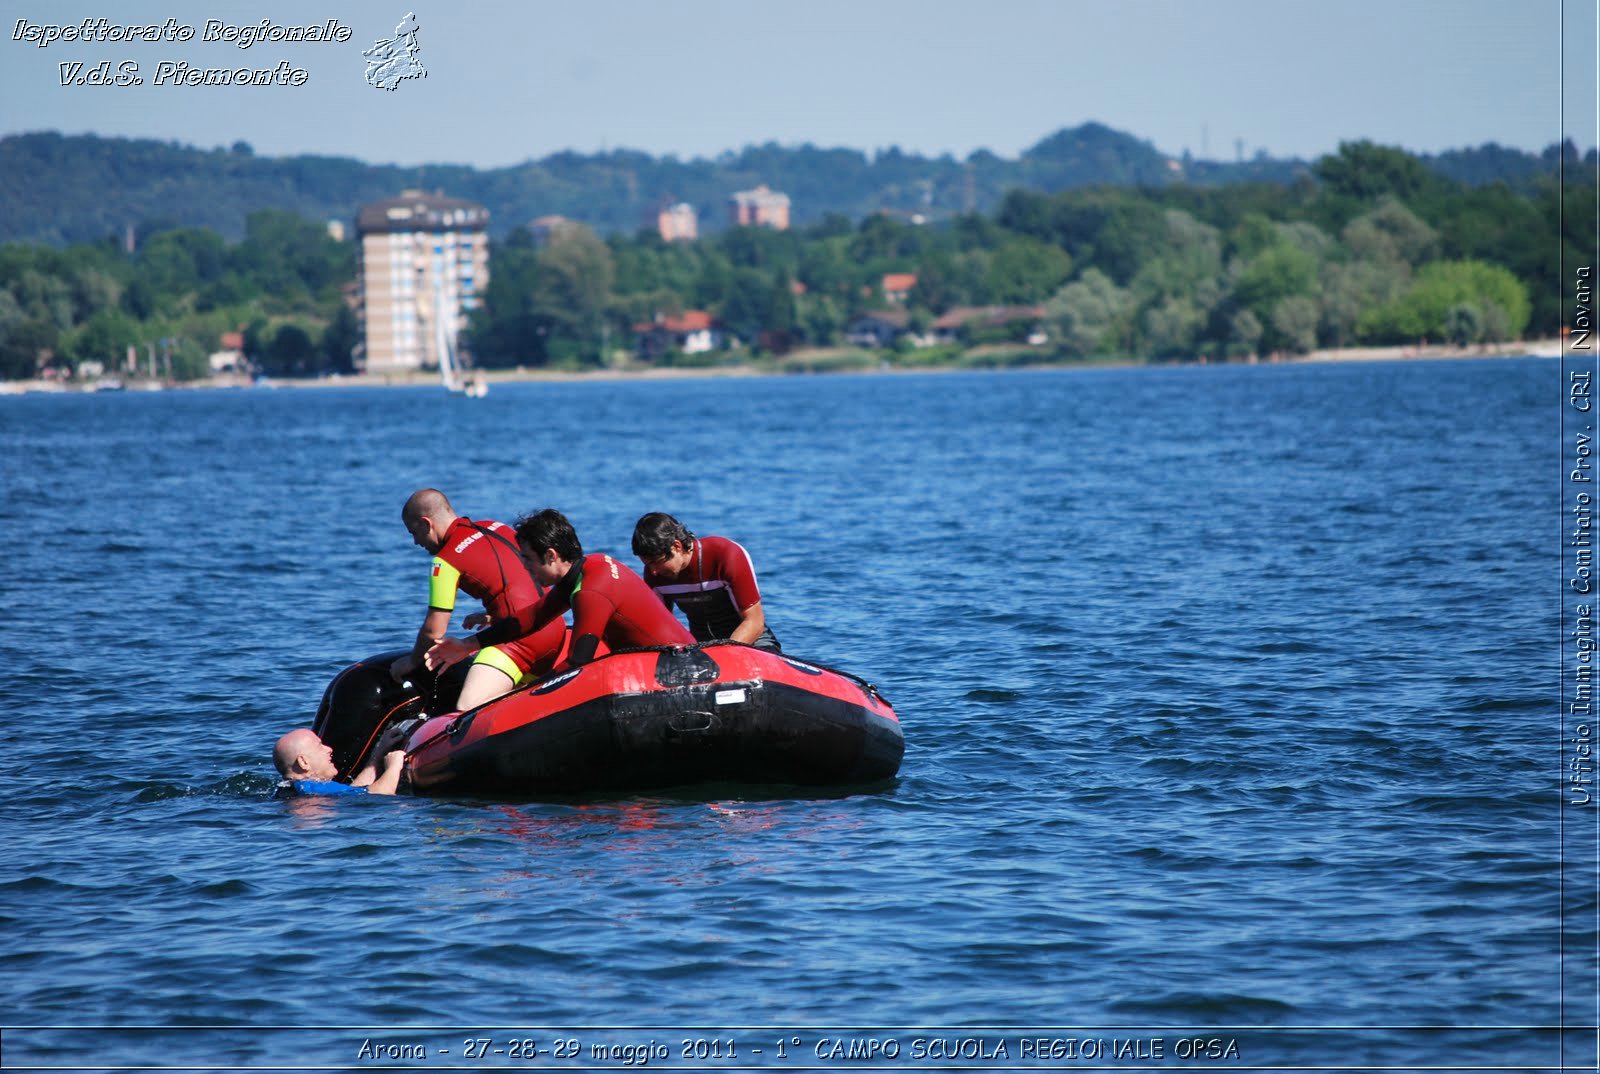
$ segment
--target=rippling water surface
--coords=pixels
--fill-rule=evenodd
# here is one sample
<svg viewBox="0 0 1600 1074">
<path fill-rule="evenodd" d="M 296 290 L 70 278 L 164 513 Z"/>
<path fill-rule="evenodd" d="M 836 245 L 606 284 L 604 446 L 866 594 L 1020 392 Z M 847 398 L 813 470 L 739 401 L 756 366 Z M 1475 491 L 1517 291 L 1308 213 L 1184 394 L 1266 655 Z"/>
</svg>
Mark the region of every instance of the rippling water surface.
<svg viewBox="0 0 1600 1074">
<path fill-rule="evenodd" d="M 1557 1025 L 1563 974 L 1592 977 L 1593 927 L 1563 936 L 1558 917 L 1558 364 L 1520 361 L 499 386 L 477 403 L 425 389 L 326 389 L 0 398 L 0 471 L 8 532 L 5 847 L 0 853 L 0 1015 L 9 1026 L 232 1026 L 186 1035 L 7 1031 L 8 1060 L 44 1063 L 350 1064 L 365 1041 L 424 1039 L 462 1061 L 465 1037 L 514 1038 L 504 1027 L 565 1027 L 584 1049 L 646 1026 L 682 1067 L 679 1027 L 726 1027 L 743 1063 L 780 1062 L 766 1027 L 789 1027 L 812 1063 L 818 1040 L 894 1034 L 906 1063 L 916 1033 L 978 1070 L 1004 1027 L 1050 1027 L 1045 1037 L 1174 1050 L 1179 1026 L 1245 1049 L 1232 1063 L 1557 1065 L 1557 1041 L 1540 1029 L 1439 1030 Z M 272 800 L 272 738 L 310 718 L 327 678 L 356 657 L 407 643 L 424 605 L 426 562 L 397 521 L 402 499 L 422 484 L 445 488 L 461 509 L 505 518 L 547 504 L 566 510 L 589 548 L 625 552 L 634 518 L 653 509 L 742 541 L 755 556 L 770 621 L 789 650 L 872 678 L 901 711 L 909 749 L 893 787 L 841 796 L 736 786 L 562 801 Z M 298 1036 L 258 1027 L 391 1027 Z"/>
</svg>

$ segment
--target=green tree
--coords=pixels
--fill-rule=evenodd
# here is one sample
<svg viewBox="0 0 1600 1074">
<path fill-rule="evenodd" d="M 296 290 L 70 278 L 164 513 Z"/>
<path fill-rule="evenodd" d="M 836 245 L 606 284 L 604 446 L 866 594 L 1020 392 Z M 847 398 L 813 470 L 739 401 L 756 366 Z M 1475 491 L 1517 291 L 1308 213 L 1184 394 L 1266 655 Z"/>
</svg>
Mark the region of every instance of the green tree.
<svg viewBox="0 0 1600 1074">
<path fill-rule="evenodd" d="M 1348 346 L 1357 340 L 1360 320 L 1367 311 L 1394 301 L 1409 286 L 1412 276 L 1410 268 L 1401 260 L 1380 259 L 1368 261 L 1332 261 L 1322 266 L 1318 291 L 1322 312 L 1321 335 L 1334 347 Z"/>
<path fill-rule="evenodd" d="M 1311 255 L 1292 245 L 1279 243 L 1264 250 L 1245 264 L 1234 285 L 1233 298 L 1237 305 L 1251 309 L 1263 323 L 1270 323 L 1272 311 L 1283 298 L 1300 295 L 1308 295 L 1314 290 L 1317 279 L 1317 265 Z"/>
<path fill-rule="evenodd" d="M 1089 269 L 1077 280 L 1060 289 L 1046 304 L 1046 322 L 1050 335 L 1060 341 L 1061 348 L 1069 355 L 1084 356 L 1127 351 L 1126 322 L 1134 307 L 1131 296 L 1098 269 Z"/>
<path fill-rule="evenodd" d="M 1071 258 L 1057 246 L 1026 237 L 1010 238 L 999 246 L 989 264 L 989 291 L 993 301 L 1014 304 L 1030 304 L 1042 301 L 1059 287 L 1071 273 Z"/>
<path fill-rule="evenodd" d="M 1278 301 L 1272 312 L 1272 327 L 1276 338 L 1285 348 L 1294 353 L 1303 354 L 1315 349 L 1317 341 L 1317 332 L 1320 315 L 1318 304 L 1308 296 L 1292 295 Z"/>
<path fill-rule="evenodd" d="M 265 372 L 275 376 L 303 376 L 316 370 L 317 350 L 310 334 L 301 326 L 291 323 L 286 323 L 279 326 L 271 338 L 261 363 Z"/>
<path fill-rule="evenodd" d="M 1447 317 L 1452 309 L 1469 305 L 1477 311 L 1480 326 L 1492 321 L 1497 334 L 1502 333 L 1508 338 L 1519 338 L 1528 323 L 1530 304 L 1525 287 L 1506 268 L 1477 261 L 1444 261 L 1427 264 L 1417 274 L 1411 288 L 1392 302 L 1367 312 L 1360 320 L 1360 331 L 1368 341 L 1378 343 L 1408 342 L 1423 338 L 1448 339 Z"/>
<path fill-rule="evenodd" d="M 170 368 L 173 378 L 180 381 L 189 381 L 202 378 L 210 374 L 207 349 L 197 340 L 186 336 L 169 337 L 165 351 L 166 363 Z"/>
<path fill-rule="evenodd" d="M 1142 341 L 1149 356 L 1157 358 L 1187 357 L 1195 354 L 1200 331 L 1206 320 L 1205 314 L 1192 300 L 1171 295 L 1146 308 L 1140 318 Z"/>
<path fill-rule="evenodd" d="M 1173 299 L 1185 299 L 1207 316 L 1222 298 L 1224 291 L 1221 236 L 1217 229 L 1180 210 L 1169 210 L 1165 215 L 1165 231 L 1161 246 L 1139 271 L 1130 285 L 1130 289 L 1141 303 L 1148 307 Z"/>
<path fill-rule="evenodd" d="M 210 230 L 201 228 L 184 228 L 159 233 L 149 237 L 139 249 L 136 263 L 138 275 L 148 283 L 165 308 L 175 308 L 184 297 L 222 276 L 227 264 L 228 248 L 221 236 Z"/>
<path fill-rule="evenodd" d="M 0 326 L 0 377 L 7 379 L 27 379 L 36 375 L 41 361 L 58 347 L 60 331 L 52 321 L 38 317 L 25 317 Z"/>
<path fill-rule="evenodd" d="M 1366 140 L 1341 144 L 1337 153 L 1321 158 L 1313 167 L 1313 172 L 1333 196 L 1362 200 L 1374 200 L 1385 195 L 1393 195 L 1407 201 L 1427 190 L 1436 182 L 1423 163 L 1401 149 L 1381 146 Z"/>
<path fill-rule="evenodd" d="M 837 299 L 845 299 L 856 285 L 858 272 L 849 255 L 849 237 L 830 236 L 811 242 L 801 252 L 798 277 L 807 287 L 809 293 L 827 295 Z"/>
<path fill-rule="evenodd" d="M 539 251 L 532 303 L 534 315 L 547 334 L 551 356 L 589 364 L 600 364 L 606 317 L 613 300 L 614 263 L 609 248 L 589 228 L 579 226 Z"/>
<path fill-rule="evenodd" d="M 844 319 L 835 300 L 830 296 L 823 294 L 809 294 L 801 300 L 799 312 L 800 327 L 807 341 L 816 346 L 834 345 L 844 324 Z"/>
<path fill-rule="evenodd" d="M 798 329 L 798 319 L 792 279 L 786 272 L 779 272 L 769 289 L 766 308 L 763 318 L 763 333 L 770 348 L 777 354 L 786 353 L 792 345 Z"/>
<path fill-rule="evenodd" d="M 75 365 L 85 361 L 100 361 L 110 370 L 121 366 L 129 346 L 138 345 L 141 336 L 139 323 L 119 309 L 107 309 L 96 313 L 74 331 L 64 343 L 64 351 L 70 355 Z"/>
<path fill-rule="evenodd" d="M 246 220 L 246 238 L 230 252 L 229 263 L 241 274 L 258 282 L 264 292 L 271 295 L 284 306 L 320 295 L 332 298 L 331 291 L 354 276 L 354 250 L 351 244 L 338 242 L 331 238 L 325 226 L 282 210 L 262 210 L 249 214 Z"/>
<path fill-rule="evenodd" d="M 1394 197 L 1384 197 L 1374 209 L 1351 220 L 1342 233 L 1343 243 L 1350 257 L 1357 260 L 1380 261 L 1397 261 L 1416 266 L 1431 257 L 1437 243 L 1437 232 Z"/>
<path fill-rule="evenodd" d="M 761 273 L 753 269 L 737 269 L 733 275 L 733 281 L 719 309 L 718 320 L 739 339 L 749 344 L 756 343 L 766 325 L 765 320 L 770 308 L 771 287 Z"/>
<path fill-rule="evenodd" d="M 24 316 L 51 325 L 58 333 L 70 329 L 75 321 L 76 306 L 70 284 L 44 266 L 25 268 L 10 285 L 9 289 Z"/>
<path fill-rule="evenodd" d="M 922 234 L 920 229 L 885 215 L 874 213 L 863 219 L 849 248 L 849 255 L 852 260 L 862 264 L 874 261 L 888 261 L 916 257 L 921 251 Z"/>
<path fill-rule="evenodd" d="M 950 256 L 942 251 L 925 257 L 917 267 L 917 281 L 908 298 L 909 304 L 914 308 L 929 310 L 935 314 L 941 314 L 959 303 L 960 296 L 952 281 L 953 271 Z"/>
<path fill-rule="evenodd" d="M 1228 257 L 1247 261 L 1280 244 L 1282 238 L 1276 226 L 1266 214 L 1259 212 L 1246 213 L 1228 236 Z"/>
<path fill-rule="evenodd" d="M 333 318 L 324 329 L 320 343 L 321 363 L 324 368 L 341 373 L 350 373 L 354 371 L 353 353 L 356 347 L 361 341 L 361 330 L 359 321 L 354 312 L 347 304 L 341 302 Z"/>
<path fill-rule="evenodd" d="M 1247 308 L 1236 311 L 1230 319 L 1228 329 L 1228 354 L 1233 357 L 1242 357 L 1259 353 L 1259 345 L 1264 329 L 1259 319 L 1253 311 Z"/>
<path fill-rule="evenodd" d="M 80 322 L 101 311 L 116 309 L 119 305 L 124 284 L 111 272 L 101 267 L 83 267 L 72 279 L 75 308 L 75 319 Z"/>
<path fill-rule="evenodd" d="M 1459 346 L 1466 346 L 1481 339 L 1484 331 L 1483 316 L 1476 306 L 1464 302 L 1450 308 L 1446 313 L 1444 319 L 1444 328 L 1447 338 L 1453 343 Z"/>
</svg>

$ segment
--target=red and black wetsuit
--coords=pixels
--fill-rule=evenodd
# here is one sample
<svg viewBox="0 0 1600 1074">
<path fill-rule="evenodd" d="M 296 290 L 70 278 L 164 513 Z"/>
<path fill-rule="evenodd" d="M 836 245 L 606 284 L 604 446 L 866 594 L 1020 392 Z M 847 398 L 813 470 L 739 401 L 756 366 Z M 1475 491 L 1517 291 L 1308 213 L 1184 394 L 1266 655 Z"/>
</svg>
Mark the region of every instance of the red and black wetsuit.
<svg viewBox="0 0 1600 1074">
<path fill-rule="evenodd" d="M 695 640 L 636 573 L 607 554 L 593 553 L 573 565 L 565 577 L 550 588 L 534 610 L 533 621 L 536 628 L 557 620 L 569 607 L 573 613 L 573 633 L 568 665 L 578 666 L 591 661 L 601 640 L 611 649 L 656 645 L 692 645 Z"/>
<path fill-rule="evenodd" d="M 669 581 L 647 568 L 643 579 L 669 608 L 676 606 L 684 612 L 693 636 L 700 641 L 729 638 L 742 620 L 744 611 L 761 600 L 752 562 L 746 550 L 736 542 L 721 536 L 695 537 L 688 567 L 676 578 Z M 779 652 L 781 647 L 770 630 L 765 628 L 752 645 Z"/>
<path fill-rule="evenodd" d="M 556 623 L 531 633 L 532 613 L 542 594 L 526 568 L 516 544 L 514 531 L 502 522 L 487 519 L 475 521 L 459 517 L 452 522 L 433 561 L 430 594 L 430 610 L 453 611 L 456 588 L 481 601 L 493 620 L 489 627 L 475 636 L 482 649 L 497 648 L 522 672 L 547 672 L 553 665 L 565 639 L 564 624 Z"/>
</svg>

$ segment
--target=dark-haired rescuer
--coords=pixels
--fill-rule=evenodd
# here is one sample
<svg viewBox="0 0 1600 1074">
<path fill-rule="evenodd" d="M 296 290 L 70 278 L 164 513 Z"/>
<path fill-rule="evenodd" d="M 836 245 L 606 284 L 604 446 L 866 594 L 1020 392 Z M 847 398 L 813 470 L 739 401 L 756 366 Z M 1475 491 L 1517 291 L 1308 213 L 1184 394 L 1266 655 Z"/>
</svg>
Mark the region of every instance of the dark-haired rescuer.
<svg viewBox="0 0 1600 1074">
<path fill-rule="evenodd" d="M 523 561 L 510 525 L 490 519 L 473 520 L 456 515 L 444 494 L 431 488 L 415 491 L 402 509 L 402 519 L 415 544 L 433 554 L 428 609 L 412 651 L 391 665 L 391 674 L 398 682 L 410 674 L 449 630 L 459 588 L 484 603 L 485 612 L 468 615 L 463 625 L 468 629 L 487 623 L 489 627 L 473 637 L 473 649 L 478 653 L 463 685 L 457 707 L 467 711 L 552 670 L 565 640 L 565 625 L 557 619 L 534 631 L 530 615 L 541 594 Z"/>
<path fill-rule="evenodd" d="M 543 629 L 570 609 L 574 615 L 568 658 L 557 669 L 580 666 L 592 660 L 602 642 L 610 649 L 657 645 L 693 645 L 694 639 L 634 571 L 604 553 L 585 555 L 573 526 L 558 510 L 546 509 L 519 519 L 516 525 L 517 542 L 535 580 L 549 587 L 532 612 L 533 630 Z M 471 653 L 470 644 L 447 638 L 435 644 L 428 654 L 429 667 L 447 667 Z"/>
<path fill-rule="evenodd" d="M 683 611 L 696 640 L 728 639 L 776 652 L 782 648 L 767 625 L 753 564 L 747 551 L 734 540 L 718 536 L 697 537 L 671 515 L 655 511 L 637 520 L 631 546 L 644 567 L 643 578 L 669 608 L 675 606 Z"/>
</svg>

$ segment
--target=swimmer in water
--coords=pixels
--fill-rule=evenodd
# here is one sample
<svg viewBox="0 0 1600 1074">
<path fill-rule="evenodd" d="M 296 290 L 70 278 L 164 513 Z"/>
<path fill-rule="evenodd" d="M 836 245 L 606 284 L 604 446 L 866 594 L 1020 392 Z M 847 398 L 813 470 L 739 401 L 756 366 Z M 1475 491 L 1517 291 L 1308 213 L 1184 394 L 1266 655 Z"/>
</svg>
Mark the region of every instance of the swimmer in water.
<svg viewBox="0 0 1600 1074">
<path fill-rule="evenodd" d="M 337 782 L 338 770 L 332 759 L 333 749 L 310 729 L 300 728 L 283 735 L 274 745 L 273 756 L 275 767 L 294 791 L 303 794 L 395 794 L 404 768 L 405 750 L 389 748 L 397 737 L 395 728 L 386 731 L 373 755 L 382 759 L 368 763 L 349 784 Z"/>
</svg>

